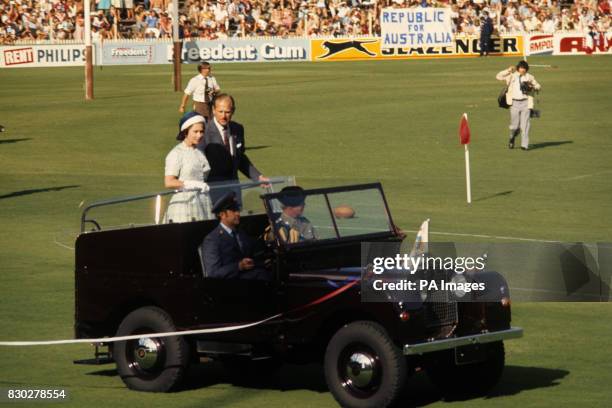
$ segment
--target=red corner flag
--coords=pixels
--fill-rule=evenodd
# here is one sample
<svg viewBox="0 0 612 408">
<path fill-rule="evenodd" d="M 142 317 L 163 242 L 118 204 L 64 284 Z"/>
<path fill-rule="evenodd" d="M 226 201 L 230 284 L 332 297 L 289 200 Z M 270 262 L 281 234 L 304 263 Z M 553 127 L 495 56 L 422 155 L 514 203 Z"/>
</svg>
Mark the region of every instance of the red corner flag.
<svg viewBox="0 0 612 408">
<path fill-rule="evenodd" d="M 461 119 L 459 133 L 460 139 L 460 143 L 464 146 L 465 154 L 466 180 L 467 203 L 471 205 L 471 190 L 470 167 L 468 145 L 470 141 L 470 131 L 467 118 L 467 114 L 464 113 Z"/>
<path fill-rule="evenodd" d="M 460 139 L 460 143 L 464 145 L 469 144 L 470 140 L 470 131 L 467 118 L 467 114 L 465 112 L 462 116 L 460 124 L 459 135 Z"/>
</svg>

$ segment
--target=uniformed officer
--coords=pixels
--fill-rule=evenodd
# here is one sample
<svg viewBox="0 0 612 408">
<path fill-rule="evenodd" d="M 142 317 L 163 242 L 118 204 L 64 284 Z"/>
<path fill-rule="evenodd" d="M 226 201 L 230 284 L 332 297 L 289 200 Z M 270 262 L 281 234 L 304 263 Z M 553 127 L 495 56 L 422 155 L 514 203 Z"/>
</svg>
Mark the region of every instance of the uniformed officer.
<svg viewBox="0 0 612 408">
<path fill-rule="evenodd" d="M 305 199 L 304 190 L 298 186 L 289 186 L 281 189 L 281 194 L 278 198 L 282 207 L 282 213 L 275 223 L 275 228 L 281 240 L 288 243 L 293 243 L 316 239 L 316 234 L 311 222 L 307 218 L 302 215 L 305 207 Z"/>
<path fill-rule="evenodd" d="M 494 29 L 493 23 L 487 11 L 483 11 L 482 16 L 480 34 L 480 39 L 479 43 L 480 49 L 480 56 L 488 56 L 490 52 L 491 44 L 491 37 L 493 33 Z"/>
<path fill-rule="evenodd" d="M 254 279 L 269 280 L 271 275 L 267 270 L 257 267 L 253 258 L 253 246 L 250 237 L 238 229 L 240 221 L 240 207 L 234 192 L 228 192 L 215 203 L 212 210 L 219 220 L 219 225 L 207 235 L 202 244 L 201 252 L 203 259 L 205 276 L 215 278 L 223 278 Z"/>
</svg>

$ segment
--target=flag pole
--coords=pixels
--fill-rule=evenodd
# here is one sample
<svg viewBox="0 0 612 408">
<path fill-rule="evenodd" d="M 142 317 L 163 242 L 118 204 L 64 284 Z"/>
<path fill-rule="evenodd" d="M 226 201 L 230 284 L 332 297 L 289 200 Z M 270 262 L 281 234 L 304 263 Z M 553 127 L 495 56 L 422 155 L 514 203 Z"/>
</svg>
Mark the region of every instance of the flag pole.
<svg viewBox="0 0 612 408">
<path fill-rule="evenodd" d="M 172 0 L 172 26 L 173 48 L 173 76 L 174 92 L 181 92 L 182 83 L 181 72 L 182 44 L 179 35 L 179 9 L 178 0 Z"/>
<path fill-rule="evenodd" d="M 466 183 L 467 199 L 467 203 L 471 205 L 471 186 L 470 165 L 468 145 L 468 144 L 464 144 L 465 152 L 465 157 L 466 179 Z"/>
<path fill-rule="evenodd" d="M 469 128 L 468 119 L 467 113 L 463 113 L 460 123 L 459 131 L 459 135 L 460 143 L 464 146 L 465 158 L 466 183 L 467 203 L 471 205 L 471 179 L 470 172 L 469 151 L 468 146 L 470 142 L 471 137 L 471 133 Z"/>
<path fill-rule="evenodd" d="M 91 35 L 91 20 L 90 16 L 91 0 L 84 0 L 84 25 L 85 59 L 85 99 L 90 100 L 94 99 L 93 72 L 93 51 Z"/>
</svg>

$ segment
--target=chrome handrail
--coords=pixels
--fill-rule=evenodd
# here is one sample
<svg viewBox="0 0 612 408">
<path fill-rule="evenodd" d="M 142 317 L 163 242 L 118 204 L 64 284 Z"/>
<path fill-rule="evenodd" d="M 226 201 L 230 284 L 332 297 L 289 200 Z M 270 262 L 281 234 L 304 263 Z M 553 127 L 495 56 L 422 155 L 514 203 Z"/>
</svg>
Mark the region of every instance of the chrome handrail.
<svg viewBox="0 0 612 408">
<path fill-rule="evenodd" d="M 96 201 L 86 206 L 81 215 L 81 224 L 80 233 L 85 232 L 85 223 L 93 223 L 101 231 L 100 225 L 93 219 L 87 219 L 87 214 L 91 209 L 106 206 L 130 202 L 169 195 L 185 192 L 199 192 L 199 189 L 177 189 L 173 190 L 165 190 L 157 192 L 133 196 Z M 266 192 L 274 192 L 273 185 L 285 183 L 295 184 L 295 179 L 292 175 L 285 177 L 272 177 L 269 181 L 263 182 L 258 181 L 256 182 L 252 181 L 240 183 L 232 183 L 222 182 L 209 184 L 210 190 L 219 189 L 236 188 L 238 187 L 242 190 L 259 186 L 265 186 Z"/>
</svg>

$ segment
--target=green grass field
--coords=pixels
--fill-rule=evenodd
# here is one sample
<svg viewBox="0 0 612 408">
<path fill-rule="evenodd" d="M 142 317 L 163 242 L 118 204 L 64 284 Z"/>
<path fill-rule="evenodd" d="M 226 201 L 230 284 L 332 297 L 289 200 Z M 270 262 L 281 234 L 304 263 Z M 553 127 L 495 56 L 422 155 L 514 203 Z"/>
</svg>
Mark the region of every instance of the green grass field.
<svg viewBox="0 0 612 408">
<path fill-rule="evenodd" d="M 445 235 L 451 233 L 583 242 L 612 241 L 612 102 L 612 57 L 530 57 L 531 64 L 555 64 L 557 69 L 533 67 L 532 72 L 543 86 L 541 98 L 542 119 L 533 120 L 531 137 L 534 148 L 528 152 L 506 149 L 509 113 L 496 107 L 496 97 L 501 87 L 494 74 L 517 61 L 505 58 L 387 62 L 217 65 L 213 68 L 222 87 L 237 98 L 236 120 L 245 124 L 250 157 L 266 175 L 295 175 L 300 185 L 311 187 L 382 181 L 397 225 L 415 231 L 423 219 L 430 217 L 433 240 L 486 240 L 491 238 Z M 171 66 L 109 67 L 95 69 L 95 101 L 83 102 L 83 68 L 9 69 L 0 70 L 0 122 L 8 131 L 0 135 L 0 340 L 60 339 L 73 337 L 73 250 L 54 244 L 54 239 L 70 246 L 78 226 L 81 202 L 160 190 L 163 186 L 163 160 L 175 142 L 180 94 L 171 92 Z M 525 339 L 507 343 L 507 368 L 501 383 L 489 398 L 445 403 L 420 374 L 412 380 L 403 406 L 550 407 L 611 407 L 612 360 L 610 356 L 612 309 L 608 303 L 518 303 L 513 304 L 514 324 L 525 328 Z M 20 348 L 0 348 L 0 387 L 63 387 L 71 390 L 70 406 L 237 407 L 335 406 L 318 366 L 286 367 L 265 386 L 240 387 L 229 384 L 223 370 L 215 366 L 202 368 L 187 390 L 163 396 L 128 391 L 110 366 L 75 366 L 71 361 L 93 355 L 89 345 Z M 457 129 L 461 113 L 468 112 L 473 138 L 471 146 L 473 205 L 465 204 L 463 148 L 458 143 Z M 193 66 L 183 67 L 184 81 L 196 71 Z"/>
</svg>

